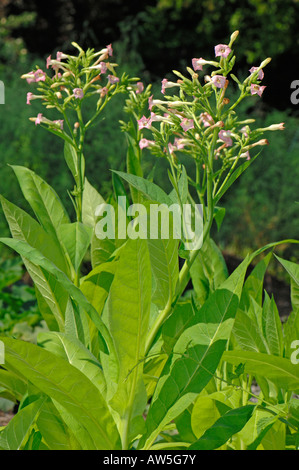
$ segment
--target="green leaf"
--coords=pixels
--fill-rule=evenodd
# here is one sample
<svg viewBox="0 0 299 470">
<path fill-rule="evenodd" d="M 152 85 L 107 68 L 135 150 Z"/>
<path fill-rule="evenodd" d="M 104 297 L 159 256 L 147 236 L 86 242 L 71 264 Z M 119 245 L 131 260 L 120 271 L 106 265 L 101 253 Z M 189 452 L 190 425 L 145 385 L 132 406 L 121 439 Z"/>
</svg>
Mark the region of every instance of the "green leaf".
<svg viewBox="0 0 299 470">
<path fill-rule="evenodd" d="M 255 376 L 257 375 L 266 378 L 272 382 L 277 386 L 283 389 L 297 393 L 299 390 L 299 369 L 297 365 L 292 364 L 290 360 L 285 358 L 279 357 L 272 355 L 248 351 L 226 351 L 223 356 L 223 360 L 235 365 L 244 364 L 244 371 Z"/>
<path fill-rule="evenodd" d="M 194 289 L 200 306 L 202 305 L 209 296 L 212 293 L 228 278 L 228 272 L 226 264 L 222 254 L 218 247 L 212 239 L 208 238 L 203 245 L 190 269 L 190 273 Z"/>
<path fill-rule="evenodd" d="M 6 450 L 19 450 L 27 437 L 45 401 L 45 397 L 41 397 L 24 408 L 21 409 L 14 417 L 0 434 L 0 447 Z"/>
<path fill-rule="evenodd" d="M 69 223 L 69 217 L 59 197 L 52 187 L 46 182 L 32 171 L 25 167 L 19 166 L 12 166 L 13 169 L 18 179 L 20 186 L 25 198 L 28 202 L 33 210 L 38 220 L 47 233 L 49 233 L 57 239 L 57 230 L 60 225 Z"/>
<path fill-rule="evenodd" d="M 6 354 L 6 368 L 12 368 L 28 378 L 32 384 L 45 394 L 60 404 L 75 417 L 88 432 L 98 450 L 118 449 L 120 445 L 119 436 L 116 426 L 108 408 L 107 404 L 97 387 L 83 373 L 60 357 L 33 344 L 15 340 L 8 338 L 2 338 L 5 344 Z"/>
<path fill-rule="evenodd" d="M 77 272 L 81 264 L 89 246 L 91 241 L 92 233 L 92 229 L 89 227 L 79 222 L 64 224 L 60 225 L 58 230 L 59 236 L 65 249 L 69 256 L 73 266 L 76 272 Z"/>
<path fill-rule="evenodd" d="M 169 195 L 169 196 L 173 202 L 174 203 L 182 204 L 186 204 L 187 203 L 188 195 L 188 179 L 186 170 L 184 166 L 182 166 L 182 172 L 178 182 L 178 186 L 179 196 L 174 188 Z"/>
<path fill-rule="evenodd" d="M 278 356 L 282 356 L 283 352 L 283 341 L 282 326 L 278 310 L 273 297 L 270 299 L 266 292 L 263 306 L 262 323 L 263 332 L 265 339 L 266 339 L 270 354 Z"/>
<path fill-rule="evenodd" d="M 269 263 L 272 256 L 272 252 L 270 252 L 256 265 L 246 280 L 244 286 L 240 302 L 240 308 L 246 312 L 250 307 L 251 302 L 250 297 L 252 296 L 259 305 L 262 305 L 263 287 L 264 281 L 264 277 Z"/>
<path fill-rule="evenodd" d="M 236 317 L 233 329 L 233 334 L 239 347 L 243 350 L 249 351 L 253 351 L 265 353 L 269 352 L 262 335 L 257 322 L 255 318 L 251 317 L 241 310 L 239 309 Z"/>
<path fill-rule="evenodd" d="M 147 432 L 140 442 L 140 448 L 149 449 L 156 438 L 165 425 L 182 413 L 192 402 L 197 394 L 201 392 L 213 376 L 229 339 L 234 319 L 238 306 L 245 274 L 249 261 L 248 256 L 236 270 L 209 298 L 197 313 L 197 323 L 185 330 L 177 342 L 161 376 L 152 399 L 147 418 Z"/>
<path fill-rule="evenodd" d="M 75 440 L 73 436 L 74 425 L 72 422 L 72 427 L 66 425 L 52 402 L 49 399 L 43 406 L 37 419 L 37 426 L 42 435 L 44 442 L 46 443 L 50 450 L 70 450 L 81 449 L 81 446 Z M 80 429 L 84 431 L 84 428 Z"/>
<path fill-rule="evenodd" d="M 33 265 L 41 267 L 45 271 L 53 275 L 56 280 L 68 293 L 87 313 L 98 329 L 101 336 L 101 347 L 103 351 L 107 352 L 107 340 L 109 345 L 111 344 L 109 332 L 103 323 L 94 307 L 89 303 L 81 291 L 71 282 L 69 278 L 50 261 L 46 258 L 37 250 L 23 241 L 6 238 L 0 238 L 0 241 L 16 251 L 25 258 L 31 261 Z"/>
<path fill-rule="evenodd" d="M 79 182 L 79 175 L 78 158 L 77 153 L 73 145 L 72 146 L 69 142 L 65 142 L 64 147 L 64 157 L 68 167 L 72 174 L 77 185 Z M 81 163 L 81 167 L 85 166 L 84 165 L 84 159 L 82 155 Z M 82 174 L 84 173 L 83 171 Z"/>
<path fill-rule="evenodd" d="M 73 337 L 69 337 L 65 334 L 54 332 L 42 332 L 38 334 L 37 341 L 38 345 L 51 352 L 63 358 L 72 365 L 82 372 L 98 389 L 103 396 L 106 390 L 106 385 L 101 365 L 93 354 L 77 339 Z"/>
<path fill-rule="evenodd" d="M 134 175 L 114 170 L 113 171 L 135 188 L 139 191 L 150 200 L 153 201 L 168 205 L 171 205 L 173 202 L 171 198 L 157 185 L 139 176 Z"/>
<path fill-rule="evenodd" d="M 154 290 L 152 300 L 153 303 L 157 305 L 159 309 L 163 309 L 172 299 L 175 293 L 175 291 L 179 273 L 179 268 L 177 251 L 178 249 L 178 240 L 169 238 L 170 239 L 148 239 L 148 246 L 152 270 L 152 274 L 154 278 Z"/>
<path fill-rule="evenodd" d="M 189 447 L 190 450 L 213 450 L 218 448 L 225 444 L 232 436 L 240 431 L 246 424 L 255 409 L 255 405 L 246 405 L 229 411 L 219 418 L 204 434 L 201 438 Z"/>
<path fill-rule="evenodd" d="M 49 235 L 37 221 L 24 211 L 4 198 L 3 196 L 0 196 L 1 204 L 13 238 L 17 240 L 22 240 L 27 242 L 42 253 L 47 258 L 57 265 L 58 268 L 62 270 L 68 275 L 68 270 L 63 251 L 59 243 Z"/>
<path fill-rule="evenodd" d="M 84 224 L 94 229 L 96 223 L 96 219 L 95 212 L 97 207 L 102 204 L 105 204 L 105 200 L 103 198 L 99 193 L 89 182 L 86 177 L 85 179 L 84 188 L 83 192 L 82 211 L 82 219 Z"/>
<path fill-rule="evenodd" d="M 177 304 L 173 312 L 164 323 L 162 327 L 162 336 L 164 341 L 163 346 L 163 350 L 168 354 L 170 354 L 175 344 L 181 335 L 188 327 L 192 325 L 195 317 L 195 312 L 192 305 L 190 301 L 186 301 Z"/>
<path fill-rule="evenodd" d="M 21 401 L 26 392 L 27 388 L 27 380 L 21 377 L 20 377 L 13 372 L 5 370 L 0 368 L 0 387 L 2 387 L 18 400 Z"/>
<path fill-rule="evenodd" d="M 143 388 L 142 379 L 143 362 L 145 351 L 145 344 L 149 321 L 151 294 L 151 273 L 150 260 L 146 240 L 137 239 L 128 241 L 121 251 L 115 275 L 110 290 L 108 302 L 108 313 L 109 329 L 114 341 L 119 364 L 118 390 L 116 396 L 114 396 L 112 406 L 116 407 L 121 414 L 131 407 L 140 408 L 142 412 L 146 404 L 146 395 L 143 403 L 143 392 L 139 404 L 136 392 L 137 388 Z M 135 411 L 131 411 L 132 418 Z"/>
<path fill-rule="evenodd" d="M 127 135 L 127 141 L 128 145 L 126 165 L 127 165 L 127 173 L 138 176 L 143 178 L 143 173 L 142 168 L 140 162 L 140 149 L 137 144 L 135 140 L 131 138 L 129 134 L 125 134 Z M 140 195 L 136 189 L 132 186 L 130 186 L 130 190 L 133 203 L 141 203 Z"/>
<path fill-rule="evenodd" d="M 98 312 L 101 315 L 102 312 L 111 287 L 115 272 L 117 263 L 112 261 L 108 263 L 103 263 L 92 270 L 88 275 L 81 279 L 80 289 L 83 293 L 87 299 L 94 307 Z"/>
</svg>

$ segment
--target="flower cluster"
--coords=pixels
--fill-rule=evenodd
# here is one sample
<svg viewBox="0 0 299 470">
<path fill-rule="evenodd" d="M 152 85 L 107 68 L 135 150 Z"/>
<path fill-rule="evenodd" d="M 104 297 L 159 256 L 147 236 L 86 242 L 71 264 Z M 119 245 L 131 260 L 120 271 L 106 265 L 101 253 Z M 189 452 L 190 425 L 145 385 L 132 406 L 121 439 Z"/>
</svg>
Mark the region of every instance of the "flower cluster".
<svg viewBox="0 0 299 470">
<path fill-rule="evenodd" d="M 231 73 L 236 58 L 233 51 L 233 44 L 239 34 L 237 30 L 231 36 L 229 44 L 219 44 L 214 47 L 215 60 L 206 60 L 202 58 L 192 58 L 192 67 L 186 67 L 191 79 L 174 70 L 173 73 L 179 78 L 175 81 L 162 80 L 162 89 L 163 99 L 154 99 L 152 94 L 148 100 L 149 117 L 146 112 L 137 120 L 140 133 L 139 145 L 142 150 L 147 147 L 157 155 L 167 157 L 172 163 L 178 161 L 175 152 L 182 151 L 190 156 L 199 165 L 203 168 L 209 168 L 212 172 L 212 159 L 222 163 L 217 168 L 219 177 L 237 163 L 241 159 L 251 159 L 250 150 L 257 146 L 267 145 L 268 141 L 260 137 L 266 130 L 281 130 L 285 127 L 282 123 L 265 128 L 252 130 L 249 126 L 255 119 L 250 119 L 243 121 L 238 118 L 235 111 L 236 106 L 246 97 L 257 95 L 261 97 L 266 87 L 260 84 L 264 77 L 263 69 L 271 60 L 266 58 L 258 67 L 252 67 L 246 79 L 241 83 L 236 76 Z M 235 102 L 231 103 L 227 95 L 227 89 L 231 80 L 237 83 L 240 93 Z M 166 91 L 171 88 L 179 92 L 175 95 L 167 95 Z M 210 74 L 205 73 L 206 66 L 215 68 Z M 199 78 L 198 72 L 203 72 L 203 84 Z M 147 137 L 147 132 L 152 135 Z"/>
<path fill-rule="evenodd" d="M 63 53 L 59 51 L 54 59 L 51 55 L 47 58 L 45 65 L 47 72 L 38 67 L 34 70 L 22 76 L 30 84 L 37 84 L 37 93 L 27 92 L 27 104 L 31 105 L 32 100 L 40 99 L 46 109 L 56 109 L 60 115 L 57 120 L 51 120 L 39 112 L 37 117 L 30 118 L 36 125 L 43 124 L 51 131 L 56 133 L 66 140 L 74 139 L 78 128 L 85 129 L 93 122 L 112 96 L 120 92 L 125 92 L 132 81 L 137 79 L 129 79 L 127 75 L 117 76 L 116 71 L 117 64 L 112 62 L 113 50 L 111 43 L 97 53 L 92 48 L 85 51 L 76 43 L 71 44 L 79 51 L 77 56 Z M 95 97 L 97 101 L 95 115 L 84 124 L 82 117 L 81 108 L 83 101 L 90 97 Z M 75 120 L 69 115 L 69 110 L 76 113 Z M 142 85 L 139 81 L 138 90 L 142 90 Z"/>
</svg>

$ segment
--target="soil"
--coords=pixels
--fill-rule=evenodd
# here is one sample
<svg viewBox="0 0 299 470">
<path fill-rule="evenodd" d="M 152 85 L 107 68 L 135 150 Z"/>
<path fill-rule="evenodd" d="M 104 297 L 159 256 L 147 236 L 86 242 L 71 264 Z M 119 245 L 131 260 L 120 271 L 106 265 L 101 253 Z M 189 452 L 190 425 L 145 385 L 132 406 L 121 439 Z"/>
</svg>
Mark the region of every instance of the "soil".
<svg viewBox="0 0 299 470">
<path fill-rule="evenodd" d="M 0 410 L 0 429 L 2 426 L 6 426 L 12 418 L 13 418 L 14 414 L 13 412 L 8 412 L 6 413 Z"/>
</svg>

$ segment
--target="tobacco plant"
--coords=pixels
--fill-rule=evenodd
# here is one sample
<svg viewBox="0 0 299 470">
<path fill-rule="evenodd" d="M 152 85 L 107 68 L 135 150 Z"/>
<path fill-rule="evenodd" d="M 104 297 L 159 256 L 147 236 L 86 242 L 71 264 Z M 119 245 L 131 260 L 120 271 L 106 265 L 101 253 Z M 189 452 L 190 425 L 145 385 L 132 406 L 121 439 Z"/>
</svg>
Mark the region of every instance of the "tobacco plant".
<svg viewBox="0 0 299 470">
<path fill-rule="evenodd" d="M 149 85 L 145 90 L 138 78 L 117 77 L 111 44 L 95 54 L 93 50 L 84 51 L 75 43 L 79 55 L 73 56 L 58 52 L 56 59 L 47 58 L 52 77 L 39 68 L 23 76 L 30 84 L 37 83 L 37 94 L 28 92 L 27 103 L 39 98 L 47 111 L 57 113 L 52 121 L 41 112 L 33 121 L 64 140 L 64 157 L 74 179 L 74 189 L 69 193 L 74 207 L 74 217 L 68 214 L 54 189 L 27 167 L 12 166 L 25 198 L 33 211 L 35 218 L 1 196 L 1 203 L 13 237 L 0 240 L 20 255 L 35 285 L 39 309 L 49 329 L 38 335 L 37 345 L 7 336 L 0 337 L 5 349 L 5 360 L 0 372 L 1 394 L 19 402 L 19 412 L 0 433 L 0 448 L 5 449 L 95 449 L 99 450 L 238 449 L 297 448 L 299 412 L 294 394 L 299 392 L 299 376 L 295 346 L 299 333 L 298 312 L 299 268 L 295 263 L 277 258 L 290 275 L 293 313 L 282 327 L 274 299 L 263 293 L 263 279 L 274 248 L 281 242 L 272 243 L 247 256 L 230 276 L 223 257 L 210 235 L 213 222 L 220 230 L 224 212 L 219 205 L 222 196 L 254 160 L 256 148 L 268 144 L 264 132 L 284 129 L 283 123 L 253 130 L 254 119 L 239 120 L 236 110 L 241 101 L 263 93 L 263 70 L 270 59 L 251 69 L 243 83 L 231 72 L 235 62 L 233 47 L 238 35 L 235 31 L 227 45 L 216 45 L 214 60 L 193 59 L 186 76 L 175 70 L 177 81 L 162 80 L 163 99 L 154 99 Z M 84 142 L 88 129 L 99 121 L 103 109 L 119 93 L 127 93 L 126 109 L 129 119 L 120 124 L 128 137 L 127 172 L 114 171 L 112 175 L 113 193 L 106 202 L 85 176 Z M 162 216 L 174 224 L 173 204 L 191 206 L 193 222 L 200 216 L 203 229 L 195 245 L 190 245 L 188 237 L 162 236 L 162 220 L 158 237 L 150 238 L 139 229 L 150 216 L 150 205 L 158 206 Z M 144 148 L 151 151 L 159 164 L 161 157 L 168 162 L 171 191 L 167 192 L 154 182 L 154 172 L 144 176 L 143 161 Z M 227 95 L 232 79 L 239 91 L 239 97 L 232 103 Z M 142 217 L 135 218 L 130 206 L 131 201 L 146 209 Z M 85 100 L 94 100 L 95 110 L 92 116 L 85 116 Z M 268 250 L 268 254 L 260 260 L 250 275 L 245 279 L 249 265 Z M 116 216 L 113 222 L 102 216 L 110 203 Z M 114 237 L 105 237 L 99 228 L 105 227 L 113 232 Z M 170 86 L 179 92 L 176 96 L 164 94 Z M 92 269 L 83 276 L 85 270 L 90 261 Z M 295 239 L 282 242 L 297 243 Z"/>
</svg>

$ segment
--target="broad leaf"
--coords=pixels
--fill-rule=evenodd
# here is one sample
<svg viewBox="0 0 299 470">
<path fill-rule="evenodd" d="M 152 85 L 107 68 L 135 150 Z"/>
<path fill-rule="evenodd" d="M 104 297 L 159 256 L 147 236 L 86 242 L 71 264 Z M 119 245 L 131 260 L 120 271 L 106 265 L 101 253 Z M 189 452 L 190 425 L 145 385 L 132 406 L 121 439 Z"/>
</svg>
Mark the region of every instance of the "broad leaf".
<svg viewBox="0 0 299 470">
<path fill-rule="evenodd" d="M 83 373 L 60 357 L 33 344 L 15 340 L 8 338 L 3 338 L 6 349 L 6 369 L 11 367 L 30 380 L 30 382 L 42 392 L 60 404 L 74 416 L 88 432 L 98 450 L 103 450 L 118 449 L 120 445 L 119 436 L 118 432 L 105 400 L 96 386 Z"/>
<path fill-rule="evenodd" d="M 92 230 L 90 227 L 86 226 L 78 222 L 70 224 L 64 224 L 60 225 L 58 230 L 59 236 L 64 247 L 70 258 L 70 260 L 76 273 L 81 265 L 81 264 L 89 246 L 91 241 L 92 234 Z"/>
<path fill-rule="evenodd" d="M 41 409 L 45 401 L 45 397 L 43 395 L 42 397 L 23 408 L 19 411 L 0 434 L 0 448 L 7 450 L 19 450 L 27 437 L 33 425 L 36 420 Z"/>
<path fill-rule="evenodd" d="M 255 408 L 255 405 L 246 405 L 229 411 L 219 418 L 204 434 L 201 438 L 189 447 L 190 450 L 213 450 L 218 448 L 225 444 L 232 436 L 240 431 L 246 424 L 252 415 Z"/>
</svg>

